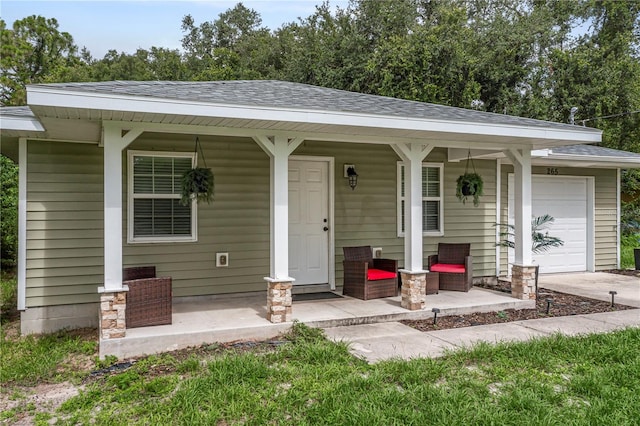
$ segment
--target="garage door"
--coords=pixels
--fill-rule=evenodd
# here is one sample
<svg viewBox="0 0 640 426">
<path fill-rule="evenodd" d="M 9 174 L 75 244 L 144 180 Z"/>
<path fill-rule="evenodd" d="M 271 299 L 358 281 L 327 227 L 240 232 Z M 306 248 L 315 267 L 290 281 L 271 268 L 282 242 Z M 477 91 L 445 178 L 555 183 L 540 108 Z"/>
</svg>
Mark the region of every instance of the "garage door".
<svg viewBox="0 0 640 426">
<path fill-rule="evenodd" d="M 555 218 L 555 222 L 548 228 L 549 234 L 557 237 L 564 241 L 564 246 L 552 248 L 545 252 L 533 255 L 534 262 L 540 265 L 540 273 L 574 272 L 587 270 L 588 212 L 588 182 L 586 178 L 553 176 L 533 176 L 532 199 L 532 212 L 535 217 L 548 214 Z M 513 224 L 513 181 L 513 175 L 509 176 L 509 220 Z M 514 257 L 511 249 L 509 255 L 510 263 Z"/>
</svg>

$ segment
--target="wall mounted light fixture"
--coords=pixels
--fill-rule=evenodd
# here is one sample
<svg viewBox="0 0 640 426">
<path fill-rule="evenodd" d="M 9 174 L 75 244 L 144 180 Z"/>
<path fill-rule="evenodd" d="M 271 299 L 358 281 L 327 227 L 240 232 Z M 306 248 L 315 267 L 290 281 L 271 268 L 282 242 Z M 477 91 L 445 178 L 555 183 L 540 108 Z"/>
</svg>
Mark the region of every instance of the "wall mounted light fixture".
<svg viewBox="0 0 640 426">
<path fill-rule="evenodd" d="M 351 164 L 344 164 L 344 177 L 348 179 L 349 186 L 350 186 L 353 191 L 357 185 L 358 181 L 358 175 L 355 168 L 355 165 Z"/>
</svg>

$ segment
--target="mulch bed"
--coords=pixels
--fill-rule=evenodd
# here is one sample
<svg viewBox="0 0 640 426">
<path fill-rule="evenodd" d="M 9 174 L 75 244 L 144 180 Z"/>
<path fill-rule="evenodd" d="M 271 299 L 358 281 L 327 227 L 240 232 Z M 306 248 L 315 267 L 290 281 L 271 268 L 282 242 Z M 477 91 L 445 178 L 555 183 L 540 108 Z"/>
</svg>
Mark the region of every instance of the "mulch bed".
<svg viewBox="0 0 640 426">
<path fill-rule="evenodd" d="M 616 303 L 612 308 L 611 303 L 569 294 L 557 292 L 540 287 L 535 309 L 528 309 L 516 310 L 512 309 L 496 312 L 476 313 L 461 315 L 454 315 L 438 317 L 435 325 L 432 319 L 424 320 L 405 320 L 400 322 L 421 331 L 429 331 L 508 322 L 541 318 L 609 312 L 631 309 L 638 309 L 630 306 L 623 305 Z M 501 283 L 499 288 L 491 285 L 491 289 L 510 292 L 510 283 Z M 547 315 L 547 300 L 551 300 L 549 311 Z"/>
</svg>

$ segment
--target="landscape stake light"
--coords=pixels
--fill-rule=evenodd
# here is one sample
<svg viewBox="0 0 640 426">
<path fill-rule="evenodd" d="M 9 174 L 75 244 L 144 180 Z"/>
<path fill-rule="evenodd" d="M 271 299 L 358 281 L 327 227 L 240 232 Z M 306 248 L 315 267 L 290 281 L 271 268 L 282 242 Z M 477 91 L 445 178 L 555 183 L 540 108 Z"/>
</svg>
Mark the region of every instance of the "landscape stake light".
<svg viewBox="0 0 640 426">
<path fill-rule="evenodd" d="M 617 293 L 618 292 L 611 290 L 613 291 L 609 291 L 609 293 L 611 296 L 611 307 L 614 307 L 614 300 L 615 296 Z"/>
<path fill-rule="evenodd" d="M 437 321 L 437 315 L 440 311 L 440 309 L 438 308 L 432 308 L 432 312 L 434 313 L 434 317 L 433 324 L 436 325 Z"/>
<path fill-rule="evenodd" d="M 549 315 L 550 313 L 550 309 L 553 299 L 548 298 L 548 299 L 545 300 L 547 304 L 546 310 L 546 314 Z"/>
</svg>

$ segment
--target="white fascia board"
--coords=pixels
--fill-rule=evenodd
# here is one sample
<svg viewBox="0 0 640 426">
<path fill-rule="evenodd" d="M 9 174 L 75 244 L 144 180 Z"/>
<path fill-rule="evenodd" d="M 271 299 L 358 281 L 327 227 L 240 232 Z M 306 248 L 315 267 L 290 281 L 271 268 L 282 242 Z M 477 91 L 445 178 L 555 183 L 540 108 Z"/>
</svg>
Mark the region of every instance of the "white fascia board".
<svg viewBox="0 0 640 426">
<path fill-rule="evenodd" d="M 594 130 L 584 131 L 577 131 L 558 129 L 482 123 L 397 117 L 336 111 L 324 111 L 240 105 L 218 104 L 159 98 L 115 95 L 110 94 L 79 92 L 39 87 L 28 87 L 28 104 L 57 107 L 179 115 L 214 117 L 307 123 L 332 125 L 359 126 L 363 127 L 465 134 L 499 136 L 517 138 L 556 139 L 586 143 L 600 142 L 602 132 Z"/>
<path fill-rule="evenodd" d="M 33 117 L 19 117 L 7 115 L 3 115 L 0 120 L 0 130 L 24 131 L 27 132 L 45 132 L 45 129 L 37 118 Z"/>
<path fill-rule="evenodd" d="M 640 168 L 640 159 L 637 159 L 625 157 L 613 157 L 591 156 L 567 155 L 562 155 L 552 154 L 544 158 L 537 158 L 532 161 L 534 165 L 560 164 L 575 167 L 582 167 L 621 168 L 625 169 L 636 168 Z"/>
</svg>

